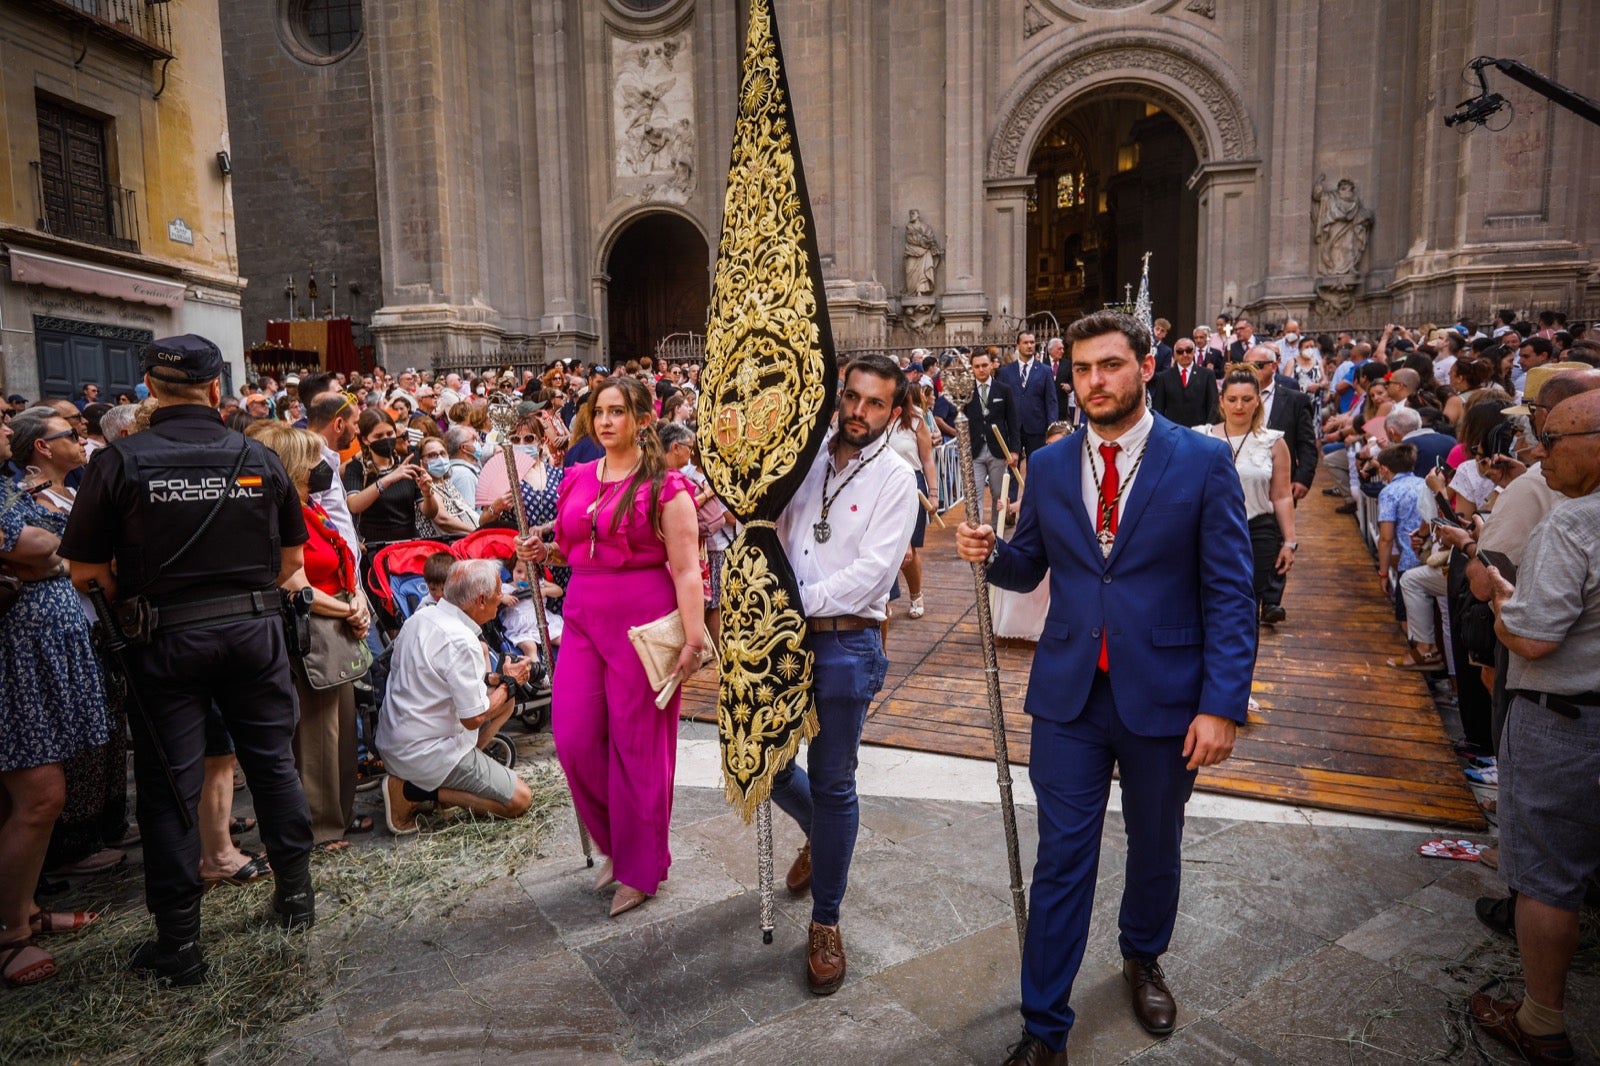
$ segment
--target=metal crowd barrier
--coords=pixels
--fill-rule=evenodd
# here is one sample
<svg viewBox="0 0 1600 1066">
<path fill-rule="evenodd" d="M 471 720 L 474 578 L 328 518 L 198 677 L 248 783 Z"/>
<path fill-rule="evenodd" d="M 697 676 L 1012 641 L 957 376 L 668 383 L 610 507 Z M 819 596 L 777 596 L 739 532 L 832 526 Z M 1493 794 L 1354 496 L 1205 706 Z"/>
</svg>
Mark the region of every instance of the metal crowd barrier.
<svg viewBox="0 0 1600 1066">
<path fill-rule="evenodd" d="M 948 510 L 964 499 L 957 442 L 953 439 L 947 442 L 934 447 L 934 455 L 937 479 L 937 494 L 941 504 L 941 512 Z"/>
</svg>

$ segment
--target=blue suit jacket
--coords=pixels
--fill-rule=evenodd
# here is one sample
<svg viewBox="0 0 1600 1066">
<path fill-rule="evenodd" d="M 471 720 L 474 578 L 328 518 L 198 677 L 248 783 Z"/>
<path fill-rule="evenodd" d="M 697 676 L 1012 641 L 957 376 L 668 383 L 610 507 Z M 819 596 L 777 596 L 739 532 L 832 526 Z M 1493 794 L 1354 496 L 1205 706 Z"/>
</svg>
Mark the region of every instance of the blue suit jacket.
<svg viewBox="0 0 1600 1066">
<path fill-rule="evenodd" d="M 1030 371 L 1026 388 L 1022 386 L 1019 360 L 999 367 L 998 378 L 1010 387 L 1014 397 L 1020 432 L 1042 435 L 1050 424 L 1058 419 L 1058 403 L 1055 376 L 1048 361 L 1037 357 Z"/>
<path fill-rule="evenodd" d="M 1034 658 L 1025 710 L 1035 717 L 1068 723 L 1083 711 L 1096 670 L 1103 630 L 1107 635 L 1111 687 L 1120 716 L 1131 732 L 1144 736 L 1182 736 L 1198 712 L 1244 722 L 1256 655 L 1257 608 L 1253 590 L 1253 562 L 1241 484 L 1225 444 L 1157 416 L 1142 461 L 1125 503 L 1111 557 L 1103 557 L 1085 507 L 1081 482 L 1085 430 L 1080 430 L 1034 454 L 1015 536 L 1003 543 L 987 577 L 993 585 L 1028 592 L 1050 571 L 1050 609 Z"/>
</svg>

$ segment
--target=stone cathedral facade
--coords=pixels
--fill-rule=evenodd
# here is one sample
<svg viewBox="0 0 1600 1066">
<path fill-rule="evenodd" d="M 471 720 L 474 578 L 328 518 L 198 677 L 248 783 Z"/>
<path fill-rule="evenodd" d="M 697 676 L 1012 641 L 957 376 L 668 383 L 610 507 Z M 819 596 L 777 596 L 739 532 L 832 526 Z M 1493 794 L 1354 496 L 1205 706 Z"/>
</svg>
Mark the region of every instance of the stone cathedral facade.
<svg viewBox="0 0 1600 1066">
<path fill-rule="evenodd" d="M 844 347 L 929 345 L 1004 335 L 1028 315 L 1070 316 L 1125 298 L 1148 251 L 1154 309 L 1185 330 L 1227 309 L 1330 327 L 1556 308 L 1580 314 L 1600 301 L 1599 129 L 1492 71 L 1489 80 L 1512 106 L 1467 136 L 1442 120 L 1478 87 L 1463 76 L 1475 55 L 1510 57 L 1585 95 L 1600 97 L 1600 73 L 1584 51 L 1600 30 L 1600 4 L 1558 0 L 780 0 L 777 7 L 836 335 Z M 718 229 L 744 27 L 739 0 L 223 0 L 223 37 L 247 344 L 288 311 L 285 277 L 338 274 L 338 307 L 366 325 L 385 365 L 637 357 L 672 335 L 701 332 Z"/>
</svg>

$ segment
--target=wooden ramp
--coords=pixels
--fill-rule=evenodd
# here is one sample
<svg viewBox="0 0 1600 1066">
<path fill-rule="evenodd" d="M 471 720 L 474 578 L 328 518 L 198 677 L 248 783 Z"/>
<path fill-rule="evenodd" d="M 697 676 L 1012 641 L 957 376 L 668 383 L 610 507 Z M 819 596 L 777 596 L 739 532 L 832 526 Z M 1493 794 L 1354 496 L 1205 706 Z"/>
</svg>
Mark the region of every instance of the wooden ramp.
<svg viewBox="0 0 1600 1066">
<path fill-rule="evenodd" d="M 1285 596 L 1288 623 L 1263 630 L 1253 690 L 1261 710 L 1241 733 L 1232 759 L 1201 773 L 1197 787 L 1202 790 L 1449 826 L 1482 827 L 1482 814 L 1467 788 L 1422 675 L 1388 667 L 1383 660 L 1400 652 L 1405 644 L 1390 606 L 1375 587 L 1374 566 L 1351 517 L 1334 514 L 1335 500 L 1320 494 L 1320 483 L 1299 507 L 1297 529 L 1301 550 Z M 930 529 L 924 554 L 926 615 L 915 622 L 904 618 L 902 598 L 887 637 L 890 664 L 887 681 L 866 725 L 864 742 L 991 760 L 993 748 L 970 568 L 954 556 L 954 515 L 947 515 L 950 530 Z M 999 657 L 1010 756 L 1019 765 L 1029 761 L 1029 721 L 1022 708 L 1033 648 L 1025 642 L 1001 642 Z M 715 674 L 707 669 L 685 686 L 684 716 L 715 720 Z"/>
</svg>

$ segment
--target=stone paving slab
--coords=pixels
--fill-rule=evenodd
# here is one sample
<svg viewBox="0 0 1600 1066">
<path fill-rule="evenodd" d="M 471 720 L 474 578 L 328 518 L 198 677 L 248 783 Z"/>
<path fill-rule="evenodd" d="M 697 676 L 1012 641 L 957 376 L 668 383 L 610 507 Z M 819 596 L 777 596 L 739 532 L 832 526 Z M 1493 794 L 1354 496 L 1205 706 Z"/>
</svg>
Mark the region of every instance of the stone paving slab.
<svg viewBox="0 0 1600 1066">
<path fill-rule="evenodd" d="M 560 813 L 543 855 L 484 889 L 448 920 L 415 920 L 391 931 L 368 930 L 334 1000 L 294 1026 L 292 1061 L 327 1063 L 473 1063 L 854 1064 L 997 1064 L 1020 1033 L 1017 950 L 1000 817 L 995 803 L 863 797 L 861 830 L 843 917 L 850 976 L 833 997 L 810 996 L 802 972 L 809 897 L 788 897 L 780 881 L 801 835 L 782 814 L 774 814 L 778 884 L 775 944 L 760 943 L 753 830 L 724 806 L 720 790 L 679 786 L 674 810 L 671 877 L 655 900 L 614 921 L 582 860 L 570 812 Z M 1068 1047 L 1074 1063 L 1303 1065 L 1416 1061 L 1482 1062 L 1458 1020 L 1465 995 L 1490 976 L 1516 972 L 1515 946 L 1475 922 L 1472 899 L 1501 889 L 1490 870 L 1420 857 L 1414 849 L 1430 832 L 1190 818 L 1180 913 L 1165 967 L 1179 1003 L 1179 1030 L 1164 1041 L 1148 1037 L 1131 1018 L 1115 940 L 1126 847 L 1119 814 L 1107 818 L 1090 940 L 1072 1001 L 1079 1018 Z M 1025 805 L 1017 811 L 1026 875 L 1035 858 L 1035 813 Z M 1573 982 L 1573 1003 L 1600 1002 L 1593 960 Z M 1594 1050 L 1600 1016 L 1569 1012 L 1580 1048 Z"/>
</svg>

